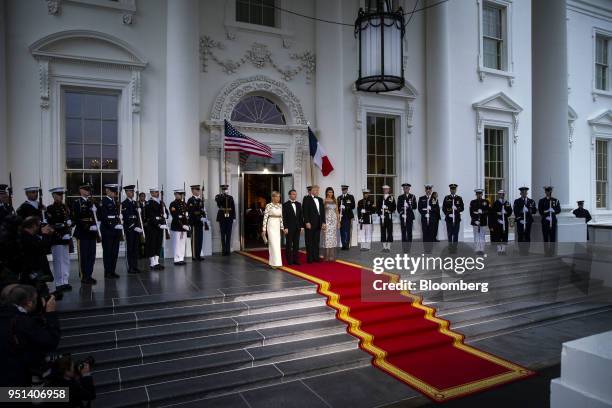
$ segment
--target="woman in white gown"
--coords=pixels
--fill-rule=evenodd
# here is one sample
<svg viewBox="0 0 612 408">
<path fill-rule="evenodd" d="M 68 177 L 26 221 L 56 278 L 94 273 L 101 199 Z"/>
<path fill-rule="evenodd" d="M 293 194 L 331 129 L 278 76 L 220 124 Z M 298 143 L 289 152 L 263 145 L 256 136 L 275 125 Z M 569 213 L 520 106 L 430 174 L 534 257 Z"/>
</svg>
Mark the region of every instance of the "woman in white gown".
<svg viewBox="0 0 612 408">
<path fill-rule="evenodd" d="M 267 242 L 269 250 L 269 265 L 274 268 L 282 266 L 281 245 L 281 234 L 284 230 L 282 216 L 282 205 L 280 201 L 280 193 L 276 191 L 273 191 L 271 196 L 272 202 L 266 205 L 263 220 L 262 234 L 265 242 Z"/>
</svg>

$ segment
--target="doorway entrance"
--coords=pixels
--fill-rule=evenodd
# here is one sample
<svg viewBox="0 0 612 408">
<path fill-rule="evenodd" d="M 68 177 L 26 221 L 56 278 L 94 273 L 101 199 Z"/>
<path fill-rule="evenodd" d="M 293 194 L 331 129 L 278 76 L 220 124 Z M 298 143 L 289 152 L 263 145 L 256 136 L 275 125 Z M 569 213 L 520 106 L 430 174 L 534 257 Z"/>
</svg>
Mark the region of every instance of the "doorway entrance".
<svg viewBox="0 0 612 408">
<path fill-rule="evenodd" d="M 290 174 L 271 174 L 264 172 L 255 172 L 251 173 L 243 173 L 241 190 L 242 194 L 241 219 L 241 249 L 254 249 L 266 247 L 261 235 L 263 216 L 266 204 L 271 203 L 271 195 L 273 191 L 279 191 L 281 195 L 281 202 L 286 201 L 289 190 L 293 188 L 293 176 Z"/>
</svg>

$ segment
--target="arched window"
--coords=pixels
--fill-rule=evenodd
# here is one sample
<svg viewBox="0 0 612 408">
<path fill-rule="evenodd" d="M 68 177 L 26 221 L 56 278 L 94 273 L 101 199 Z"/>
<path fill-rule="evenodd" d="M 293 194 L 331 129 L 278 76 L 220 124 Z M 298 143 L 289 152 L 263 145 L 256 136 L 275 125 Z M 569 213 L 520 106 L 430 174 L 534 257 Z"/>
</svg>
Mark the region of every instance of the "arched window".
<svg viewBox="0 0 612 408">
<path fill-rule="evenodd" d="M 267 98 L 262 96 L 247 96 L 238 103 L 234 109 L 231 116 L 231 120 L 241 122 L 266 124 L 285 125 L 286 121 L 285 117 L 279 106 Z"/>
</svg>

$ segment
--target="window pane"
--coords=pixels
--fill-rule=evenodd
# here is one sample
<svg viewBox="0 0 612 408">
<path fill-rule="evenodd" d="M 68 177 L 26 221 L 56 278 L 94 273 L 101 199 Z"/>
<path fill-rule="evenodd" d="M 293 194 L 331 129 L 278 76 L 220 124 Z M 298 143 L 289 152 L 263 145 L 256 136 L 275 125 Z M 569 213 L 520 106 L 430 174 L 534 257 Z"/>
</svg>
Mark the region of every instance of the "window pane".
<svg viewBox="0 0 612 408">
<path fill-rule="evenodd" d="M 253 24 L 257 24 L 261 25 L 262 23 L 262 15 L 261 6 L 254 4 L 256 2 L 251 1 L 251 3 L 249 13 L 249 22 Z"/>
<path fill-rule="evenodd" d="M 114 95 L 100 95 L 101 111 L 101 115 L 102 119 L 117 119 L 118 103 L 118 96 Z"/>
<path fill-rule="evenodd" d="M 236 20 L 238 21 L 245 22 L 249 22 L 249 7 L 248 2 L 238 0 L 236 6 Z"/>
<path fill-rule="evenodd" d="M 263 19 L 262 23 L 266 26 L 273 27 L 275 26 L 275 9 L 272 7 L 264 7 L 263 10 Z"/>
<path fill-rule="evenodd" d="M 378 155 L 385 154 L 385 138 L 380 136 L 378 136 L 374 139 L 376 139 L 376 154 Z M 384 131 L 384 126 L 383 129 Z"/>
<path fill-rule="evenodd" d="M 100 120 L 96 120 L 86 119 L 84 122 L 84 143 L 94 143 L 101 144 L 101 124 Z"/>
<path fill-rule="evenodd" d="M 377 117 L 376 120 L 376 134 L 382 136 L 386 135 L 385 134 L 385 118 L 383 117 Z"/>
<path fill-rule="evenodd" d="M 373 136 L 368 136 L 367 139 L 367 154 L 375 154 L 375 137 Z"/>
<path fill-rule="evenodd" d="M 118 169 L 118 146 L 102 146 L 102 169 Z"/>
<path fill-rule="evenodd" d="M 74 173 L 70 172 L 66 174 L 66 180 L 67 196 L 79 197 L 79 187 L 83 182 L 83 174 L 80 172 L 76 172 Z"/>
<path fill-rule="evenodd" d="M 385 156 L 377 156 L 376 161 L 376 174 L 384 174 L 386 173 L 385 166 Z"/>
<path fill-rule="evenodd" d="M 387 118 L 386 121 L 386 135 L 389 136 L 394 136 L 395 126 L 395 122 L 393 118 Z"/>
<path fill-rule="evenodd" d="M 98 172 L 99 173 L 84 173 L 84 180 L 89 182 L 92 186 L 92 195 L 96 196 L 100 196 L 102 192 L 101 183 L 102 178 L 102 174 Z"/>
<path fill-rule="evenodd" d="M 66 168 L 71 169 L 82 169 L 83 163 L 83 159 L 82 144 L 66 144 Z"/>
<path fill-rule="evenodd" d="M 119 180 L 118 179 L 118 174 L 116 173 L 102 173 L 102 186 L 106 185 L 107 184 L 118 184 Z"/>
<path fill-rule="evenodd" d="M 84 169 L 101 169 L 101 145 L 84 145 Z"/>
<path fill-rule="evenodd" d="M 375 118 L 371 116 L 367 116 L 367 131 L 368 135 L 374 135 L 375 133 Z"/>
<path fill-rule="evenodd" d="M 66 143 L 82 143 L 82 131 L 81 126 L 82 122 L 81 119 L 77 119 L 67 118 L 65 124 L 66 139 Z"/>
<path fill-rule="evenodd" d="M 118 144 L 117 131 L 117 121 L 102 121 L 102 143 L 107 145 L 111 144 L 114 145 Z"/>
<path fill-rule="evenodd" d="M 65 92 L 65 99 L 64 103 L 67 116 L 76 117 L 81 117 L 81 97 L 79 93 Z"/>
<path fill-rule="evenodd" d="M 88 119 L 100 119 L 101 115 L 100 106 L 100 100 L 98 95 L 94 94 L 82 94 L 83 102 L 83 109 L 84 117 Z"/>
<path fill-rule="evenodd" d="M 374 155 L 368 155 L 367 158 L 367 172 L 370 174 L 376 174 L 375 157 Z"/>
</svg>

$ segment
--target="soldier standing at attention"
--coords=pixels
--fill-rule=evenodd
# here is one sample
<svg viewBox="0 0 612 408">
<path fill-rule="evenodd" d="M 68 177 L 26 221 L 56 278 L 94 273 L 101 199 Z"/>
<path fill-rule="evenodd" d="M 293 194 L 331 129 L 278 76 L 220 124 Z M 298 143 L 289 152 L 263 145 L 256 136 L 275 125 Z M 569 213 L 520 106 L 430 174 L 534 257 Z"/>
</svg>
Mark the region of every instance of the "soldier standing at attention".
<svg viewBox="0 0 612 408">
<path fill-rule="evenodd" d="M 352 221 L 354 217 L 353 211 L 355 208 L 355 199 L 353 195 L 348 193 L 349 185 L 341 185 L 342 194 L 337 199 L 338 210 L 340 215 L 340 234 L 342 246 L 341 250 L 349 250 L 350 246 Z"/>
<path fill-rule="evenodd" d="M 531 228 L 533 221 L 533 216 L 537 211 L 536 205 L 534 200 L 528 197 L 529 187 L 519 187 L 520 197 L 514 201 L 514 215 L 517 222 L 516 226 L 517 234 L 517 239 L 519 243 L 527 242 L 531 242 Z"/>
<path fill-rule="evenodd" d="M 487 199 L 483 198 L 483 189 L 475 189 L 476 198 L 470 202 L 470 208 L 471 224 L 473 227 L 473 231 L 475 247 L 475 252 L 480 255 L 484 254 L 486 230 L 490 208 L 490 204 Z"/>
<path fill-rule="evenodd" d="M 165 269 L 163 265 L 159 263 L 159 259 L 164 237 L 164 233 L 168 234 L 166 220 L 168 216 L 167 210 L 161 201 L 159 189 L 151 187 L 150 192 L 151 197 L 147 202 L 144 208 L 144 218 L 146 238 L 145 243 L 145 257 L 149 258 L 150 266 L 150 270 L 158 270 Z"/>
<path fill-rule="evenodd" d="M 79 192 L 81 196 L 72 203 L 72 215 L 75 222 L 75 229 L 73 234 L 77 241 L 77 251 L 80 265 L 79 276 L 82 284 L 95 284 L 98 282 L 92 277 L 95 261 L 97 240 L 99 239 L 100 235 L 95 219 L 94 215 L 97 211 L 97 207 L 91 198 L 91 184 L 85 183 L 79 187 Z"/>
<path fill-rule="evenodd" d="M 449 185 L 450 194 L 444 198 L 442 210 L 444 211 L 448 238 L 448 242 L 449 242 L 453 251 L 455 250 L 457 246 L 461 220 L 461 214 L 464 210 L 464 203 L 462 197 L 456 194 L 457 188 L 457 184 L 454 183 Z"/>
<path fill-rule="evenodd" d="M 192 259 L 199 261 L 204 260 L 201 256 L 203 241 L 203 230 L 205 225 L 207 225 L 207 221 L 206 213 L 204 209 L 204 201 L 200 194 L 201 190 L 200 185 L 192 185 L 191 187 L 192 197 L 189 198 L 187 202 L 187 207 L 189 215 L 189 223 L 192 232 L 191 237 Z"/>
<path fill-rule="evenodd" d="M 104 277 L 108 279 L 115 279 L 120 277 L 116 272 L 116 267 L 119 251 L 119 246 L 122 238 L 123 228 L 119 214 L 119 208 L 116 201 L 118 190 L 118 184 L 105 184 L 105 190 L 106 194 L 101 201 L 99 214 L 100 230 L 102 237 L 103 260 L 104 268 Z"/>
<path fill-rule="evenodd" d="M 55 287 L 57 291 L 65 291 L 73 289 L 69 283 L 70 267 L 70 259 L 71 227 L 72 223 L 69 208 L 63 201 L 65 190 L 62 186 L 48 191 L 52 193 L 53 203 L 46 208 L 48 224 L 54 229 L 51 245 L 51 250 L 53 261 L 53 272 L 55 283 Z"/>
<path fill-rule="evenodd" d="M 555 243 L 557 239 L 556 235 L 557 227 L 557 219 L 556 215 L 560 213 L 561 209 L 559 200 L 553 197 L 552 194 L 553 186 L 544 186 L 545 193 L 545 197 L 541 198 L 538 203 L 538 211 L 541 217 L 542 227 L 542 233 L 545 244 L 545 253 L 550 255 L 554 248 L 554 244 L 546 244 L 547 243 Z"/>
<path fill-rule="evenodd" d="M 393 241 L 393 229 L 392 216 L 396 209 L 396 202 L 394 196 L 390 192 L 390 186 L 386 185 L 382 185 L 383 194 L 378 199 L 376 206 L 380 220 L 381 240 L 383 248 L 382 252 L 390 252 L 391 244 Z"/>
<path fill-rule="evenodd" d="M 585 201 L 581 200 L 577 202 L 578 208 L 574 209 L 572 213 L 574 214 L 576 218 L 585 218 L 585 223 L 589 224 L 588 223 L 592 218 L 589 211 L 584 208 L 584 202 Z M 589 240 L 588 225 L 587 227 L 587 241 Z"/>
<path fill-rule="evenodd" d="M 409 251 L 411 243 L 413 238 L 412 235 L 413 223 L 415 218 L 414 211 L 417 207 L 416 197 L 410 193 L 411 184 L 405 182 L 402 186 L 404 193 L 398 197 L 397 204 L 397 210 L 400 216 L 400 222 L 403 247 L 404 251 Z"/>
<path fill-rule="evenodd" d="M 421 224 L 422 228 L 423 242 L 433 242 L 436 238 L 436 231 L 435 218 L 438 211 L 439 213 L 439 203 L 432 195 L 433 184 L 425 184 L 425 194 L 419 198 L 418 205 L 418 210 L 421 215 Z"/>
<path fill-rule="evenodd" d="M 220 186 L 221 192 L 215 196 L 215 201 L 218 207 L 217 217 L 216 219 L 220 226 L 222 251 L 222 256 L 229 256 L 231 248 L 231 239 L 232 227 L 235 216 L 235 206 L 233 198 L 229 193 L 229 186 L 225 184 Z"/>
<path fill-rule="evenodd" d="M 506 255 L 506 245 L 508 241 L 508 219 L 512 212 L 512 207 L 509 202 L 505 198 L 505 190 L 498 190 L 498 197 L 491 207 L 489 224 L 491 229 L 491 241 L 497 243 L 497 253 L 501 255 Z"/>
<path fill-rule="evenodd" d="M 143 227 L 141 224 L 139 214 L 140 204 L 134 199 L 135 185 L 128 185 L 123 188 L 126 194 L 126 198 L 121 204 L 122 215 L 126 246 L 126 255 L 128 267 L 128 273 L 137 273 L 141 272 L 138 267 L 138 256 L 140 240 L 143 231 Z"/>
<path fill-rule="evenodd" d="M 359 242 L 362 251 L 370 250 L 371 246 L 373 224 L 372 217 L 375 212 L 375 207 L 372 201 L 369 197 L 370 189 L 362 189 L 363 197 L 357 204 L 359 227 Z"/>
<path fill-rule="evenodd" d="M 43 214 L 44 209 L 38 200 L 39 194 L 39 187 L 25 187 L 26 200 L 18 208 L 16 211 L 17 215 L 21 217 L 24 220 L 31 216 L 35 216 L 42 220 L 44 219 Z"/>
<path fill-rule="evenodd" d="M 11 215 L 15 212 L 10 202 L 10 197 L 9 186 L 6 184 L 0 184 L 0 225 L 6 216 Z"/>
<path fill-rule="evenodd" d="M 171 232 L 173 247 L 174 261 L 174 265 L 185 265 L 184 257 L 185 255 L 187 233 L 190 231 L 187 205 L 184 200 L 185 191 L 182 189 L 178 189 L 174 191 L 175 200 L 169 206 L 170 213 L 172 217 L 171 226 Z"/>
</svg>

